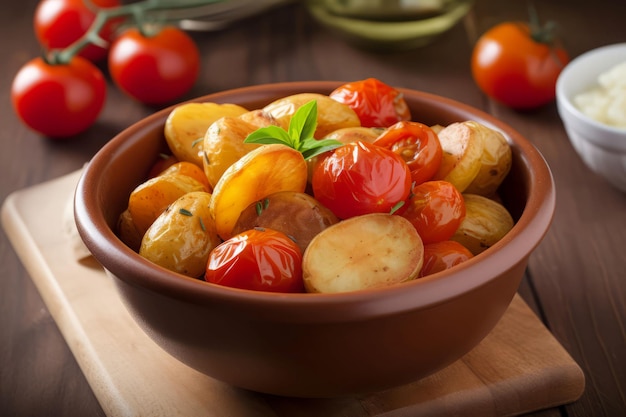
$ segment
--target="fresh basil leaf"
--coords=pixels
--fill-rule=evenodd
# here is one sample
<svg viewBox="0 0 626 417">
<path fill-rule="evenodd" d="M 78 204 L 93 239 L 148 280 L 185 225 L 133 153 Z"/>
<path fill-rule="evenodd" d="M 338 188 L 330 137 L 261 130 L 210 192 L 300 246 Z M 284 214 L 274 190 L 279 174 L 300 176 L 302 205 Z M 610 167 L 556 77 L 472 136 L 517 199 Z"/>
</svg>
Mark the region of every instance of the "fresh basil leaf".
<svg viewBox="0 0 626 417">
<path fill-rule="evenodd" d="M 311 100 L 303 105 L 295 112 L 290 121 L 289 128 L 289 135 L 299 147 L 302 142 L 303 141 L 308 138 L 313 138 L 317 125 L 317 100 Z"/>
<path fill-rule="evenodd" d="M 285 130 L 277 126 L 269 126 L 260 128 L 248 135 L 244 141 L 244 143 L 269 144 L 283 144 L 288 146 L 293 147 L 293 142 L 291 138 Z"/>
</svg>

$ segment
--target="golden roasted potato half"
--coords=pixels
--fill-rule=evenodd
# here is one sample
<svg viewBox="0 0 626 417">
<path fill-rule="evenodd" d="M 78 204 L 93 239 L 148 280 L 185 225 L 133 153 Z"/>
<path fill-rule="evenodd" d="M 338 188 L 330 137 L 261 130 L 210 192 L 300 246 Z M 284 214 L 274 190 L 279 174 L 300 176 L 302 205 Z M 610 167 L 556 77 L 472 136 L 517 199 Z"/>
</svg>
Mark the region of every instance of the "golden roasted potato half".
<svg viewBox="0 0 626 417">
<path fill-rule="evenodd" d="M 435 180 L 444 180 L 453 184 L 462 193 L 471 183 L 476 178 L 481 167 L 481 158 L 484 146 L 482 134 L 473 125 L 466 122 L 461 122 L 448 125 L 438 133 L 443 153 L 440 168 L 433 178 Z"/>
<path fill-rule="evenodd" d="M 254 110 L 235 117 L 223 117 L 212 124 L 207 131 L 203 141 L 203 151 L 202 165 L 211 187 L 215 186 L 226 169 L 250 151 L 259 147 L 259 144 L 243 143 L 247 136 L 259 128 L 271 125 L 278 125 L 277 121 L 269 114 L 260 110 Z"/>
<path fill-rule="evenodd" d="M 141 241 L 143 237 L 143 233 L 138 230 L 133 220 L 129 210 L 127 209 L 121 213 L 118 219 L 117 228 L 117 234 L 120 239 L 129 247 L 136 252 L 138 252 L 141 244 Z"/>
<path fill-rule="evenodd" d="M 303 261 L 303 278 L 307 292 L 324 293 L 338 293 L 386 286 L 411 280 L 417 277 L 423 265 L 423 243 L 415 229 L 409 221 L 400 216 L 381 213 L 377 213 L 353 217 L 330 226 L 313 238 L 304 254 Z"/>
<path fill-rule="evenodd" d="M 467 124 L 473 126 L 476 131 L 482 133 L 483 139 L 483 151 L 480 158 L 481 166 L 477 175 L 464 192 L 472 194 L 477 194 L 489 197 L 493 195 L 509 172 L 512 164 L 512 152 L 509 144 L 505 138 L 500 132 L 473 121 L 468 121 Z"/>
<path fill-rule="evenodd" d="M 202 191 L 198 191 L 185 194 L 172 203 L 152 224 L 144 235 L 138 253 L 145 258 L 167 269 L 195 278 L 200 277 L 204 273 L 210 252 L 221 242 L 216 232 L 215 224 L 209 213 L 209 202 L 212 194 Z"/>
<path fill-rule="evenodd" d="M 178 173 L 173 174 L 161 175 L 148 180 L 141 184 L 132 191 L 129 198 L 128 210 L 137 230 L 142 236 L 161 213 L 171 204 L 184 194 L 194 191 L 208 191 L 205 186 L 197 180 L 189 176 Z"/>
<path fill-rule="evenodd" d="M 279 99 L 265 106 L 263 110 L 271 115 L 278 120 L 285 129 L 289 124 L 291 117 L 299 107 L 313 100 L 317 100 L 317 127 L 314 136 L 316 139 L 324 138 L 332 132 L 342 128 L 361 126 L 360 120 L 354 110 L 347 105 L 332 99 L 325 95 L 314 93 L 301 93 Z"/>
<path fill-rule="evenodd" d="M 450 239 L 460 243 L 475 255 L 480 253 L 492 246 L 508 233 L 514 225 L 514 220 L 506 208 L 498 202 L 489 198 L 480 195 L 472 194 L 464 194 L 466 211 L 466 215 L 453 237 Z"/>
<path fill-rule="evenodd" d="M 172 110 L 166 120 L 164 131 L 165 138 L 170 150 L 178 160 L 191 162 L 201 167 L 203 158 L 202 152 L 203 140 L 207 130 L 212 123 L 222 117 L 235 117 L 249 111 L 243 107 L 233 104 L 221 104 L 209 102 L 203 103 L 187 103 L 179 105 Z"/>
<path fill-rule="evenodd" d="M 242 211 L 251 204 L 267 196 L 280 191 L 289 191 L 304 192 L 307 182 L 307 165 L 301 153 L 294 149 L 282 144 L 262 145 L 245 155 L 226 170 L 214 188 L 210 206 L 211 214 L 215 220 L 218 235 L 225 240 L 233 236 L 233 229 Z"/>
</svg>

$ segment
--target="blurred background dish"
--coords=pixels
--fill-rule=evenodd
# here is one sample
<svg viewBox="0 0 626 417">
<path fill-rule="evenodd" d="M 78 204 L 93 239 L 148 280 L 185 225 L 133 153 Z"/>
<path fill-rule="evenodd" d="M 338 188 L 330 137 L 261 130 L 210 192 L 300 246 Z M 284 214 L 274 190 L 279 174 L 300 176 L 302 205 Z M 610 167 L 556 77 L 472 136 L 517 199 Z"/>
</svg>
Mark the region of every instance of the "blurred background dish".
<svg viewBox="0 0 626 417">
<path fill-rule="evenodd" d="M 196 17 L 180 19 L 179 26 L 183 29 L 193 31 L 210 31 L 219 30 L 224 28 L 235 21 L 246 18 L 292 1 L 293 0 L 228 0 L 209 4 L 192 9 Z M 188 11 L 183 9 L 184 17 L 187 17 Z"/>
<path fill-rule="evenodd" d="M 368 49 L 383 50 L 396 50 L 417 48 L 429 44 L 440 35 L 452 28 L 469 12 L 473 4 L 472 0 L 418 0 L 412 1 L 388 0 L 308 0 L 308 10 L 317 21 L 354 44 Z"/>
<path fill-rule="evenodd" d="M 597 48 L 584 53 L 573 60 L 564 69 L 558 79 L 556 87 L 557 101 L 557 108 L 571 143 L 585 164 L 593 171 L 602 176 L 613 185 L 622 191 L 626 191 L 626 128 L 609 125 L 595 119 L 578 108 L 575 102 L 576 98 L 599 86 L 599 77 L 618 65 L 626 62 L 626 43 L 620 43 Z"/>
</svg>

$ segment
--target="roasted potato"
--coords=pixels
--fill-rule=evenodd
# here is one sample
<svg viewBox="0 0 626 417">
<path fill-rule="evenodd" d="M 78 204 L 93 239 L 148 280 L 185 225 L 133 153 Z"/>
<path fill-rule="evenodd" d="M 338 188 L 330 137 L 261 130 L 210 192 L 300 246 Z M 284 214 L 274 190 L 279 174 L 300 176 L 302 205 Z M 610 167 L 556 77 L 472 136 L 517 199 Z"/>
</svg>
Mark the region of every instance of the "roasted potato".
<svg viewBox="0 0 626 417">
<path fill-rule="evenodd" d="M 161 175 L 148 180 L 141 184 L 132 191 L 129 198 L 128 210 L 137 230 L 142 236 L 161 213 L 171 204 L 177 199 L 188 192 L 197 191 L 208 191 L 204 185 L 197 180 L 189 176 L 178 173 L 173 174 Z"/>
<path fill-rule="evenodd" d="M 235 117 L 249 111 L 243 107 L 233 104 L 221 104 L 209 102 L 203 103 L 188 103 L 179 105 L 172 110 L 166 120 L 164 131 L 165 138 L 168 145 L 173 154 L 178 160 L 192 162 L 202 168 L 202 156 L 203 139 L 209 126 L 218 119 L 226 116 Z"/>
<path fill-rule="evenodd" d="M 495 194 L 495 192 L 509 172 L 512 164 L 512 152 L 509 144 L 505 138 L 500 132 L 473 121 L 465 122 L 474 127 L 476 131 L 481 132 L 483 137 L 483 151 L 480 158 L 481 166 L 477 175 L 464 192 L 472 194 L 477 194 L 489 197 Z"/>
<path fill-rule="evenodd" d="M 374 213 L 350 218 L 330 226 L 313 238 L 304 254 L 303 261 L 303 278 L 307 292 L 324 293 L 336 293 L 381 287 L 414 279 L 418 276 L 423 264 L 423 244 L 418 234 L 409 221 L 400 216 L 380 213 Z"/>
<path fill-rule="evenodd" d="M 237 234 L 256 227 L 262 227 L 277 230 L 291 237 L 300 248 L 303 253 L 313 237 L 331 225 L 339 221 L 337 217 L 328 209 L 308 194 L 294 191 L 283 191 L 269 195 L 258 201 L 254 202 L 242 211 L 235 225 L 232 233 Z"/>
<path fill-rule="evenodd" d="M 134 251 L 138 252 L 141 245 L 141 241 L 143 237 L 143 232 L 139 231 L 133 220 L 129 210 L 127 209 L 121 213 L 118 219 L 117 228 L 117 234 L 120 239 L 129 247 Z"/>
<path fill-rule="evenodd" d="M 191 162 L 185 161 L 179 161 L 181 162 L 176 162 L 165 169 L 158 175 L 179 174 L 186 175 L 191 177 L 195 179 L 204 185 L 209 192 L 211 187 L 205 174 L 202 168 L 195 164 Z"/>
<path fill-rule="evenodd" d="M 448 125 L 438 133 L 443 153 L 440 168 L 433 178 L 435 180 L 444 180 L 452 183 L 462 193 L 472 182 L 476 178 L 481 167 L 481 158 L 484 146 L 483 140 L 483 136 L 473 125 L 466 122 L 459 122 Z"/>
<path fill-rule="evenodd" d="M 260 110 L 255 110 L 236 117 L 223 117 L 212 124 L 207 131 L 203 141 L 203 152 L 202 165 L 211 187 L 215 186 L 226 169 L 250 151 L 261 146 L 257 144 L 243 143 L 247 136 L 259 128 L 271 125 L 278 125 L 277 121 L 269 114 Z"/>
<path fill-rule="evenodd" d="M 287 127 L 292 116 L 299 107 L 313 100 L 317 101 L 317 127 L 314 136 L 316 139 L 325 138 L 328 134 L 341 128 L 361 126 L 360 120 L 354 110 L 347 105 L 334 100 L 325 95 L 314 93 L 301 93 L 279 99 L 265 106 L 263 110 L 276 118 L 283 127 Z"/>
<path fill-rule="evenodd" d="M 475 255 L 480 253 L 492 246 L 502 238 L 514 226 L 514 220 L 506 208 L 501 204 L 489 198 L 480 195 L 472 194 L 464 194 L 466 211 L 466 215 L 453 237 L 450 239 L 460 243 L 468 249 Z"/>
<path fill-rule="evenodd" d="M 227 169 L 221 177 L 213 190 L 213 194 L 210 204 L 211 215 L 215 219 L 218 235 L 225 240 L 233 236 L 233 229 L 242 211 L 251 204 L 271 194 L 281 191 L 289 191 L 304 192 L 307 182 L 307 165 L 301 153 L 285 145 L 279 144 L 262 145 L 262 146 L 248 153 Z"/>
<path fill-rule="evenodd" d="M 210 215 L 208 207 L 212 195 L 203 191 L 198 191 L 185 194 L 172 203 L 150 226 L 142 239 L 139 254 L 149 260 L 167 269 L 195 278 L 202 276 L 205 270 L 209 254 L 221 241 L 217 235 L 214 222 Z"/>
</svg>

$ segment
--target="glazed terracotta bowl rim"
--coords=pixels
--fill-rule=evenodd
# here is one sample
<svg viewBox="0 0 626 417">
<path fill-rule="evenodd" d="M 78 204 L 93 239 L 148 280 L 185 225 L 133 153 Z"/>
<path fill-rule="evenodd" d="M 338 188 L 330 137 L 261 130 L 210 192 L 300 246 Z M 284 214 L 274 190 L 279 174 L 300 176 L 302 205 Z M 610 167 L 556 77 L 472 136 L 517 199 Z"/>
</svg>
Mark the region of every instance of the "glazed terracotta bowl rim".
<svg viewBox="0 0 626 417">
<path fill-rule="evenodd" d="M 533 170 L 529 173 L 528 198 L 523 211 L 512 230 L 499 242 L 488 250 L 451 270 L 413 281 L 384 288 L 337 294 L 279 294 L 236 289 L 214 285 L 168 271 L 147 261 L 121 242 L 108 225 L 104 214 L 99 205 L 98 192 L 101 171 L 106 169 L 113 157 L 124 150 L 127 138 L 136 136 L 156 125 L 164 123 L 166 117 L 174 106 L 161 110 L 130 126 L 115 137 L 98 152 L 85 168 L 78 185 L 75 200 L 75 218 L 79 232 L 86 246 L 109 273 L 131 285 L 191 303 L 217 303 L 230 306 L 235 310 L 274 315 L 281 320 L 296 321 L 306 317 L 315 317 L 315 321 L 339 322 L 358 318 L 370 318 L 433 306 L 459 296 L 468 291 L 481 286 L 525 260 L 543 238 L 551 222 L 555 207 L 554 185 L 552 175 L 543 157 L 533 145 L 514 130 L 485 112 L 453 100 L 421 91 L 400 89 L 407 96 L 415 96 L 466 112 L 504 132 L 520 150 L 520 155 Z M 323 90 L 329 92 L 343 82 L 336 81 L 307 81 L 269 84 L 237 88 L 199 97 L 190 101 L 232 102 L 232 97 L 246 97 L 250 101 L 267 96 L 269 91 L 288 94 Z M 337 315 L 338 308 L 347 314 Z"/>
</svg>

